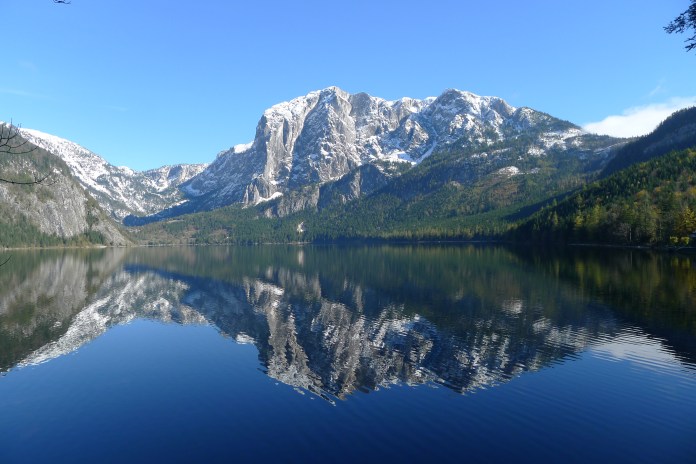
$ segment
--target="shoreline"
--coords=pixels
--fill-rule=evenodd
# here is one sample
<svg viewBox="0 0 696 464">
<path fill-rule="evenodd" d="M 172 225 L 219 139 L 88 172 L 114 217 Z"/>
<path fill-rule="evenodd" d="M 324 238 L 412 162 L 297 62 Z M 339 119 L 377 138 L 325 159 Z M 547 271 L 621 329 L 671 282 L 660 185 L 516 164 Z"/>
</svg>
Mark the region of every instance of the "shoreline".
<svg viewBox="0 0 696 464">
<path fill-rule="evenodd" d="M 400 245 L 455 244 L 521 246 L 529 246 L 540 249 L 581 248 L 639 250 L 672 253 L 684 253 L 689 254 L 696 253 L 696 246 L 685 246 L 679 247 L 663 245 L 659 246 L 607 244 L 595 243 L 570 243 L 564 244 L 522 243 L 492 239 L 467 240 L 447 239 L 439 240 L 435 239 L 425 240 L 376 239 L 355 239 L 326 241 L 304 242 L 223 243 L 191 243 L 179 244 L 175 243 L 147 244 L 138 243 L 125 245 L 57 246 L 38 247 L 34 246 L 16 247 L 0 247 L 0 253 L 16 251 L 67 250 L 122 249 L 133 248 L 192 247 L 227 246 L 266 246 L 273 245 L 308 246 L 377 245 Z"/>
</svg>

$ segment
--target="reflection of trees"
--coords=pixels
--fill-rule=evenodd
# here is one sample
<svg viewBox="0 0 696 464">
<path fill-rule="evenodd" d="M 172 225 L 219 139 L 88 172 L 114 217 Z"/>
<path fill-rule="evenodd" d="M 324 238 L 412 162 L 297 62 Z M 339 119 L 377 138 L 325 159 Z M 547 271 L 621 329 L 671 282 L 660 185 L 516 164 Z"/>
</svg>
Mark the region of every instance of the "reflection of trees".
<svg viewBox="0 0 696 464">
<path fill-rule="evenodd" d="M 549 256 L 510 252 L 501 248 L 431 247 L 324 248 L 263 247 L 259 248 L 225 248 L 132 250 L 125 259 L 127 267 L 114 271 L 103 259 L 93 260 L 87 271 L 76 263 L 64 271 L 85 277 L 68 285 L 87 289 L 73 303 L 51 313 L 48 324 L 60 319 L 63 329 L 47 332 L 38 350 L 36 339 L 11 356 L 15 362 L 36 362 L 60 355 L 100 335 L 111 326 L 138 317 L 178 323 L 210 323 L 238 342 L 254 343 L 268 376 L 328 398 L 342 398 L 358 389 L 366 391 L 395 383 L 418 384 L 433 382 L 461 392 L 507 380 L 523 371 L 538 369 L 581 350 L 594 341 L 616 334 L 621 326 L 600 299 L 615 305 L 626 303 L 612 296 L 623 277 L 629 287 L 653 282 L 650 304 L 670 301 L 680 307 L 693 270 L 679 271 L 677 288 L 669 286 L 664 261 L 631 262 L 625 253 L 620 260 L 596 259 L 592 254 Z M 0 305 L 19 299 L 41 307 L 35 297 L 13 297 L 10 291 L 0 299 Z M 56 295 L 48 277 L 41 277 L 38 294 Z M 26 333 L 36 333 L 41 317 L 29 317 Z M 655 320 L 667 325 L 680 322 L 657 312 Z M 672 301 L 653 293 L 673 289 Z M 39 275 L 34 271 L 16 274 L 20 280 Z M 3 331 L 10 319 L 0 317 Z M 646 306 L 634 306 L 633 311 L 642 312 Z"/>
<path fill-rule="evenodd" d="M 582 301 L 575 301 L 558 290 L 549 292 L 548 280 L 539 281 L 534 274 L 518 267 L 516 256 L 500 249 L 450 248 L 415 249 L 411 247 L 351 249 L 349 254 L 333 248 L 267 248 L 230 248 L 227 252 L 202 250 L 194 256 L 182 256 L 170 250 L 154 250 L 146 260 L 159 269 L 166 269 L 172 278 L 186 280 L 191 290 L 183 302 L 201 312 L 225 334 L 243 340 L 254 340 L 268 374 L 287 383 L 321 393 L 341 397 L 357 389 L 368 389 L 397 382 L 413 383 L 438 382 L 460 391 L 509 378 L 526 369 L 537 368 L 583 347 L 593 335 L 614 331 L 611 320 L 601 310 L 586 312 Z M 186 277 L 193 268 L 216 278 L 208 279 Z"/>
<path fill-rule="evenodd" d="M 85 306 L 104 278 L 110 274 L 125 254 L 124 250 L 105 250 L 100 252 L 80 253 L 51 252 L 33 253 L 15 252 L 12 260 L 7 263 L 0 274 L 0 364 L 0 371 L 8 368 L 33 351 L 62 336 L 68 329 L 73 319 Z"/>
<path fill-rule="evenodd" d="M 617 316 L 664 340 L 681 357 L 691 363 L 696 362 L 696 261 L 694 256 L 669 253 L 656 253 L 640 250 L 581 249 L 562 255 L 542 256 L 538 253 L 528 253 L 520 254 L 525 263 L 552 278 L 556 278 L 581 295 L 600 300 L 611 307 Z"/>
<path fill-rule="evenodd" d="M 459 392 L 508 379 L 525 370 L 538 368 L 584 347 L 592 337 L 615 330 L 602 311 L 594 311 L 562 326 L 520 299 L 490 295 L 489 301 L 471 294 L 466 288 L 454 288 L 447 306 L 426 307 L 428 296 L 423 292 L 421 301 L 412 296 L 392 295 L 382 290 L 352 283 L 343 276 L 312 275 L 283 268 L 258 266 L 259 276 L 244 277 L 240 283 L 229 283 L 214 279 L 190 279 L 180 274 L 174 277 L 189 282 L 191 295 L 184 299 L 185 303 L 199 311 L 223 332 L 237 339 L 252 340 L 259 350 L 259 356 L 269 375 L 283 382 L 323 395 L 343 397 L 357 389 L 367 390 L 396 383 L 418 384 L 435 381 Z M 465 286 L 476 290 L 488 283 L 494 291 L 508 284 L 510 277 L 506 272 L 481 275 L 485 282 L 479 282 L 474 274 Z M 413 309 L 422 308 L 434 313 L 441 310 L 457 317 L 445 317 L 441 323 L 435 323 Z M 562 300 L 559 304 L 574 305 L 571 300 Z"/>
</svg>

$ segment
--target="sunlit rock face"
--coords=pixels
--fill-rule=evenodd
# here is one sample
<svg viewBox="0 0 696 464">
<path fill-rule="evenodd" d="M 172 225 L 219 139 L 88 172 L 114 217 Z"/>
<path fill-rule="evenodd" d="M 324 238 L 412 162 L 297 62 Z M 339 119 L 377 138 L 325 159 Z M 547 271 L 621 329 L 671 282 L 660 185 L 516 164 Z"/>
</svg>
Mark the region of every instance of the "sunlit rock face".
<svg viewBox="0 0 696 464">
<path fill-rule="evenodd" d="M 110 218 L 108 214 L 83 188 L 73 175 L 64 161 L 51 152 L 24 139 L 25 131 L 1 123 L 3 142 L 13 133 L 12 146 L 0 155 L 0 178 L 6 181 L 0 183 L 0 214 L 4 227 L 0 239 L 0 246 L 10 247 L 55 244 L 77 240 L 86 234 L 100 235 L 105 244 L 123 245 L 131 242 Z M 51 243 L 44 242 L 50 237 Z"/>
<path fill-rule="evenodd" d="M 118 167 L 111 164 L 97 154 L 71 141 L 32 129 L 21 129 L 20 133 L 33 144 L 61 158 L 67 165 L 72 175 L 86 191 L 98 201 L 100 206 L 114 219 L 120 222 L 128 215 L 149 215 L 182 202 L 184 198 L 178 186 L 204 170 L 207 164 L 178 164 L 145 171 L 136 171 L 127 167 Z"/>
<path fill-rule="evenodd" d="M 330 87 L 276 105 L 266 110 L 259 121 L 253 141 L 221 152 L 208 168 L 180 186 L 190 200 L 150 218 L 157 219 L 200 210 L 207 210 L 231 204 L 256 205 L 281 198 L 280 205 L 266 212 L 270 215 L 285 215 L 302 209 L 319 207 L 334 196 L 320 189 L 348 176 L 352 178 L 331 189 L 339 190 L 339 201 L 349 201 L 375 191 L 389 180 L 437 153 L 454 150 L 465 151 L 481 148 L 479 155 L 493 158 L 504 157 L 506 146 L 524 138 L 529 148 L 524 156 L 535 157 L 545 156 L 550 150 L 571 152 L 581 156 L 602 156 L 586 142 L 591 136 L 576 126 L 528 108 L 514 108 L 498 97 L 485 97 L 453 89 L 446 90 L 438 98 L 386 100 L 363 93 L 351 94 L 336 87 Z M 486 153 L 484 147 L 497 145 L 496 152 Z M 356 172 L 363 166 L 373 166 L 373 171 Z"/>
</svg>

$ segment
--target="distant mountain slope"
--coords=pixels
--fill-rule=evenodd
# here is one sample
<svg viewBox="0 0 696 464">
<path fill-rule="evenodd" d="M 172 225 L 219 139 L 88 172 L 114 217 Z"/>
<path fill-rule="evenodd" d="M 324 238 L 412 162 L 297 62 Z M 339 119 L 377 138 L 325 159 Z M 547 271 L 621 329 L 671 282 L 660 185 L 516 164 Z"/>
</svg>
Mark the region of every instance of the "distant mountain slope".
<svg viewBox="0 0 696 464">
<path fill-rule="evenodd" d="M 257 242 L 313 241 L 374 238 L 407 239 L 472 238 L 503 233 L 516 222 L 537 210 L 554 197 L 581 187 L 601 170 L 609 156 L 609 147 L 617 143 L 617 139 L 583 134 L 581 146 L 571 151 L 559 147 L 549 150 L 542 156 L 524 158 L 521 154 L 527 152 L 533 135 L 508 148 L 505 152 L 489 155 L 492 151 L 460 150 L 440 153 L 401 174 L 388 179 L 378 176 L 379 170 L 371 164 L 365 165 L 338 180 L 324 184 L 317 188 L 311 187 L 247 208 L 237 205 L 180 217 L 148 226 L 137 232 L 141 239 L 157 243 L 218 242 L 252 243 Z M 311 200 L 313 205 L 294 213 L 287 211 L 288 204 Z M 359 186 L 368 193 L 360 198 L 354 192 Z"/>
<path fill-rule="evenodd" d="M 664 244 L 685 245 L 690 243 L 689 235 L 696 231 L 696 149 L 687 149 L 662 156 L 643 163 L 635 164 L 606 178 L 591 184 L 556 205 L 544 209 L 519 226 L 513 235 L 517 240 L 620 244 L 635 245 Z"/>
<path fill-rule="evenodd" d="M 138 172 L 126 167 L 117 167 L 112 165 L 98 155 L 75 143 L 52 135 L 29 129 L 21 129 L 21 134 L 34 144 L 61 158 L 68 166 L 75 177 L 80 183 L 114 219 L 120 221 L 129 214 L 145 215 L 154 213 L 183 201 L 183 196 L 178 188 L 179 185 L 202 171 L 208 165 L 200 164 L 167 166 L 143 172 Z"/>
<path fill-rule="evenodd" d="M 391 181 L 382 188 L 352 204 L 328 209 L 310 218 L 304 226 L 307 236 L 313 239 L 360 238 L 433 238 L 442 237 L 463 238 L 500 232 L 500 228 L 517 219 L 503 217 L 516 215 L 524 207 L 533 208 L 549 198 L 579 187 L 594 177 L 609 157 L 607 148 L 618 142 L 614 139 L 586 134 L 579 135 L 574 147 L 558 146 L 549 148 L 540 156 L 527 156 L 539 134 L 530 131 L 525 138 L 520 138 L 513 143 L 501 142 L 484 149 L 465 150 L 458 148 L 436 155 Z"/>
<path fill-rule="evenodd" d="M 608 173 L 624 165 L 628 167 L 615 171 L 599 181 L 593 182 L 569 198 L 540 212 L 521 225 L 514 235 L 519 239 L 592 242 L 630 244 L 688 244 L 690 234 L 696 231 L 696 108 L 676 112 L 662 123 L 656 130 L 621 149 L 604 172 Z M 691 147 L 685 150 L 673 151 L 686 146 Z M 638 162 L 646 157 L 648 161 Z"/>
<path fill-rule="evenodd" d="M 680 150 L 691 147 L 696 146 L 696 107 L 693 107 L 677 111 L 664 121 L 651 133 L 632 142 L 627 144 L 619 150 L 604 169 L 603 176 L 610 175 L 633 164 L 649 160 L 667 153 L 672 150 Z"/>
<path fill-rule="evenodd" d="M 128 218 L 125 223 L 135 225 L 236 203 L 248 206 L 269 202 L 266 214 L 282 216 L 307 208 L 321 208 L 337 199 L 346 202 L 373 192 L 404 172 L 431 159 L 451 160 L 450 165 L 440 164 L 445 171 L 440 176 L 467 183 L 496 170 L 507 170 L 511 173 L 523 172 L 526 165 L 534 170 L 537 163 L 529 160 L 545 159 L 548 154 L 567 153 L 569 157 L 581 157 L 584 164 L 600 163 L 607 159 L 607 148 L 621 141 L 615 139 L 591 136 L 577 126 L 529 108 L 514 108 L 498 97 L 483 97 L 450 88 L 437 98 L 388 101 L 362 93 L 351 95 L 334 86 L 275 106 L 265 111 L 258 124 L 254 141 L 223 153 L 204 171 L 181 185 L 189 201 L 147 218 Z M 336 189 L 325 187 L 347 176 L 355 176 L 356 170 L 367 165 L 373 166 L 381 173 L 368 183 L 353 182 L 351 188 L 336 195 Z M 413 195 L 424 193 L 418 187 L 414 186 Z M 369 188 L 362 192 L 362 184 Z"/>
<path fill-rule="evenodd" d="M 90 195 L 86 193 L 73 177 L 68 167 L 62 160 L 43 149 L 37 148 L 29 153 L 16 154 L 4 153 L 0 156 L 0 172 L 3 178 L 20 181 L 29 181 L 49 175 L 44 181 L 35 185 L 19 185 L 0 183 L 0 247 L 91 244 L 126 244 L 130 242 Z M 25 151 L 30 145 L 24 145 L 21 151 Z M 15 142 L 20 143 L 18 138 Z"/>
</svg>

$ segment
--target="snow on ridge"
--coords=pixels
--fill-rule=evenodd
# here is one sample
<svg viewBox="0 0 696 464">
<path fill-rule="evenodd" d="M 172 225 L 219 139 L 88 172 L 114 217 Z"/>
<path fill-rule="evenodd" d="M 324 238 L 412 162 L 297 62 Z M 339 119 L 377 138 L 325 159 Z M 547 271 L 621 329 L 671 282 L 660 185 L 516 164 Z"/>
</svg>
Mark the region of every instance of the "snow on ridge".
<svg viewBox="0 0 696 464">
<path fill-rule="evenodd" d="M 477 95 L 471 92 L 454 89 L 445 90 L 440 96 L 421 99 L 403 97 L 397 100 L 386 100 L 363 92 L 352 94 L 333 86 L 314 91 L 268 108 L 259 122 L 252 145 L 238 145 L 219 156 L 208 169 L 183 187 L 189 195 L 199 197 L 206 194 L 206 199 L 220 205 L 233 203 L 254 204 L 260 198 L 264 201 L 274 192 L 284 193 L 311 183 L 325 183 L 341 177 L 358 166 L 382 161 L 418 164 L 439 150 L 446 150 L 455 143 L 462 147 L 502 142 L 531 130 L 536 138 L 530 147 L 528 156 L 544 156 L 550 148 L 567 149 L 578 146 L 583 142 L 572 138 L 583 133 L 560 125 L 552 132 L 542 124 L 555 121 L 552 117 L 527 108 L 513 107 L 499 97 Z"/>
<path fill-rule="evenodd" d="M 496 172 L 499 174 L 508 177 L 510 177 L 521 174 L 521 173 L 520 169 L 515 166 L 509 166 L 500 169 Z"/>
<path fill-rule="evenodd" d="M 166 166 L 146 171 L 137 171 L 127 167 L 115 167 L 98 155 L 74 142 L 33 129 L 20 128 L 20 133 L 30 142 L 62 159 L 68 166 L 72 174 L 85 189 L 90 192 L 106 211 L 119 221 L 129 214 L 153 214 L 182 200 L 182 194 L 176 187 L 204 170 L 208 165 L 184 165 Z M 172 167 L 182 167 L 182 174 L 173 179 L 152 178 L 165 171 L 170 172 Z"/>
<path fill-rule="evenodd" d="M 240 153 L 250 150 L 253 145 L 253 141 L 250 142 L 241 144 L 234 145 L 232 148 L 232 152 L 235 153 Z"/>
<path fill-rule="evenodd" d="M 275 192 L 268 197 L 261 197 L 256 200 L 255 204 L 257 205 L 261 203 L 271 201 L 277 198 L 279 198 L 283 196 L 283 192 Z"/>
<path fill-rule="evenodd" d="M 92 156 L 99 157 L 90 150 L 70 140 L 65 139 L 55 135 L 50 134 L 34 129 L 19 128 L 20 134 L 29 139 L 29 141 L 49 151 L 51 147 L 60 147 L 64 149 L 70 148 L 80 152 L 84 156 Z"/>
</svg>

